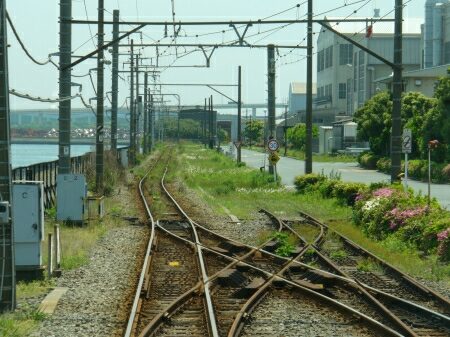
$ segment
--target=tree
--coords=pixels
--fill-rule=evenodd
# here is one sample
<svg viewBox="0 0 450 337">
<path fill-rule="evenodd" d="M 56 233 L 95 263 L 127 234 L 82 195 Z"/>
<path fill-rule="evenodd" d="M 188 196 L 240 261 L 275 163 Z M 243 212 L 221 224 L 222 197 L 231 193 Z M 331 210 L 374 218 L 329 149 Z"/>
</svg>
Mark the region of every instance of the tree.
<svg viewBox="0 0 450 337">
<path fill-rule="evenodd" d="M 408 92 L 403 95 L 402 100 L 402 107 L 401 116 L 403 128 L 411 129 L 413 138 L 411 158 L 420 158 L 426 156 L 428 140 L 423 131 L 424 123 L 431 110 L 435 108 L 437 100 L 432 98 L 427 97 L 420 93 L 416 92 Z"/>
<path fill-rule="evenodd" d="M 436 138 L 443 123 L 437 104 L 438 100 L 424 96 L 423 94 L 416 92 L 409 92 L 402 95 L 402 108 L 401 112 L 402 128 L 407 128 L 411 129 L 413 138 L 411 158 L 425 158 L 427 151 L 427 145 L 429 140 Z M 354 118 L 358 125 L 358 136 L 361 140 L 368 141 L 372 152 L 381 156 L 388 156 L 390 152 L 391 122 L 392 100 L 391 96 L 389 92 L 381 92 L 369 99 L 361 108 L 356 111 Z"/>
<path fill-rule="evenodd" d="M 229 135 L 227 131 L 219 127 L 217 131 L 217 134 L 219 142 L 222 143 L 229 141 Z"/>
<path fill-rule="evenodd" d="M 287 134 L 288 142 L 290 142 L 293 146 L 293 147 L 298 149 L 302 151 L 304 147 L 306 142 L 306 124 L 302 123 L 299 123 L 294 126 L 290 128 L 287 130 Z M 319 137 L 318 136 L 319 132 L 317 126 L 313 124 L 313 138 Z"/>
<path fill-rule="evenodd" d="M 389 92 L 380 92 L 367 101 L 364 105 L 355 112 L 354 119 L 358 125 L 357 128 L 358 136 L 361 140 L 368 141 L 371 149 L 375 154 L 385 156 L 389 155 L 390 151 L 390 137 L 391 121 L 392 101 Z"/>
<path fill-rule="evenodd" d="M 450 161 L 450 78 L 441 78 L 436 86 L 435 93 L 436 105 L 425 114 L 422 130 L 423 138 L 420 146 L 422 151 L 426 153 L 429 140 L 437 140 L 443 145 L 432 151 L 432 159 L 438 162 Z"/>
<path fill-rule="evenodd" d="M 250 120 L 245 123 L 244 137 L 250 141 L 255 143 L 259 141 L 262 135 L 264 127 L 264 123 L 261 121 Z"/>
</svg>

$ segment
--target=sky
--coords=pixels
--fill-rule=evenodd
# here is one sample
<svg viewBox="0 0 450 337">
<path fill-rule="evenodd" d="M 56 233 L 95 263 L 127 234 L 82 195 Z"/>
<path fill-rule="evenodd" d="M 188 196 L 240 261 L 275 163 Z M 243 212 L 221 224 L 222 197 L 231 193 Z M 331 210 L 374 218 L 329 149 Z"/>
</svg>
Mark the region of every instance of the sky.
<svg viewBox="0 0 450 337">
<path fill-rule="evenodd" d="M 265 103 L 267 99 L 267 49 L 222 48 L 215 51 L 211 59 L 211 67 L 184 67 L 185 66 L 205 66 L 205 58 L 201 51 L 183 47 L 171 48 L 159 47 L 159 66 L 165 66 L 160 69 L 159 83 L 212 83 L 237 84 L 238 66 L 242 66 L 242 98 L 244 103 Z M 220 1 L 216 0 L 174 0 L 176 21 L 208 21 L 257 20 L 282 12 L 271 19 L 306 19 L 307 1 L 239 0 Z M 30 53 L 38 60 L 46 60 L 49 54 L 57 52 L 59 43 L 58 24 L 59 10 L 58 1 L 6 0 L 7 9 L 18 32 Z M 9 54 L 9 88 L 35 96 L 54 98 L 58 97 L 58 71 L 53 65 L 39 66 L 34 64 L 26 56 L 9 28 L 8 32 Z M 105 0 L 105 20 L 112 20 L 113 9 L 120 9 L 121 20 L 138 21 L 168 21 L 168 37 L 164 37 L 164 26 L 148 26 L 139 34 L 133 34 L 134 43 L 159 41 L 171 44 L 172 1 L 168 0 Z M 315 0 L 313 12 L 317 19 L 325 16 L 371 17 L 375 8 L 381 8 L 381 16 L 393 10 L 395 0 L 334 0 Z M 286 102 L 290 83 L 294 81 L 304 82 L 306 78 L 306 50 L 279 49 L 277 56 L 276 81 L 276 102 Z M 248 30 L 247 41 L 251 44 L 297 45 L 306 43 L 306 24 L 296 24 L 285 27 L 264 25 L 255 25 Z M 176 42 L 181 43 L 222 43 L 236 40 L 236 34 L 227 26 L 182 26 Z M 213 95 L 214 103 L 226 104 L 228 99 L 205 87 L 164 86 L 163 93 L 180 95 L 181 105 L 196 104 L 202 105 L 205 98 Z M 74 25 L 72 47 L 74 55 L 84 55 L 95 49 L 97 26 Z M 73 0 L 73 18 L 97 20 L 97 0 Z M 31 109 L 58 108 L 57 103 L 39 103 L 11 96 L 11 109 Z M 404 16 L 424 18 L 424 0 L 405 0 Z M 96 95 L 88 77 L 72 78 L 73 82 L 82 84 L 82 95 L 87 100 Z M 123 104 L 130 91 L 127 73 L 119 81 L 119 106 Z M 83 75 L 96 66 L 96 59 L 88 60 L 73 68 L 72 75 Z M 144 64 L 156 63 L 156 47 L 141 49 Z M 111 91 L 111 73 L 108 65 L 105 70 L 105 91 Z M 236 87 L 223 88 L 224 94 L 237 99 Z M 119 68 L 124 71 L 129 67 L 122 62 L 129 62 L 129 56 L 121 54 Z M 112 26 L 105 26 L 105 40 L 110 40 Z M 167 104 L 177 104 L 175 96 L 166 95 Z M 78 98 L 71 103 L 73 108 L 83 107 Z M 121 31 L 131 30 L 131 26 L 121 25 Z M 128 48 L 121 48 L 121 53 L 128 54 Z M 106 58 L 111 60 L 111 53 L 105 52 Z M 315 24 L 314 33 L 321 29 Z M 78 89 L 74 86 L 71 92 L 76 93 Z M 97 72 L 93 72 L 94 85 Z M 53 57 L 54 62 L 58 63 L 58 57 Z M 388 17 L 394 17 L 392 12 Z M 167 67 L 171 65 L 181 67 Z"/>
</svg>

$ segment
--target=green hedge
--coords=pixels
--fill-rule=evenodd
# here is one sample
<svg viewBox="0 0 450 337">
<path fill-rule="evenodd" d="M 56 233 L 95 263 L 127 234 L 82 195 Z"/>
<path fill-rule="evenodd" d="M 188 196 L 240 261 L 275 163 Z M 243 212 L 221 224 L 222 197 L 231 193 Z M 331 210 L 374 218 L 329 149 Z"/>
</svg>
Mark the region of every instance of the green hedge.
<svg viewBox="0 0 450 337">
<path fill-rule="evenodd" d="M 295 179 L 295 184 L 296 188 L 299 193 L 304 193 L 315 190 L 319 191 L 323 197 L 328 198 L 336 197 L 341 202 L 348 205 L 353 205 L 357 194 L 367 189 L 367 185 L 360 183 L 344 182 L 334 178 L 330 179 L 322 174 L 307 174 L 302 176 L 297 176 Z"/>
<path fill-rule="evenodd" d="M 388 174 L 390 174 L 391 166 L 391 162 L 390 158 L 386 157 L 381 158 L 369 152 L 361 154 L 358 158 L 358 161 L 361 167 L 368 169 L 376 169 L 381 172 Z M 408 161 L 408 177 L 415 180 L 426 181 L 428 180 L 428 161 L 426 160 L 413 159 Z M 431 165 L 431 180 L 435 183 L 450 183 L 450 164 L 443 164 L 432 162 Z M 401 171 L 404 172 L 404 163 L 402 160 L 402 166 Z"/>
<path fill-rule="evenodd" d="M 376 169 L 377 167 L 377 161 L 381 158 L 378 156 L 371 152 L 364 152 L 360 154 L 357 159 L 361 167 L 369 169 Z"/>
<path fill-rule="evenodd" d="M 308 174 L 301 176 L 297 176 L 295 179 L 294 184 L 296 188 L 299 193 L 303 193 L 307 192 L 311 188 L 319 182 L 326 180 L 326 177 L 322 175 L 311 173 L 312 174 Z"/>
</svg>

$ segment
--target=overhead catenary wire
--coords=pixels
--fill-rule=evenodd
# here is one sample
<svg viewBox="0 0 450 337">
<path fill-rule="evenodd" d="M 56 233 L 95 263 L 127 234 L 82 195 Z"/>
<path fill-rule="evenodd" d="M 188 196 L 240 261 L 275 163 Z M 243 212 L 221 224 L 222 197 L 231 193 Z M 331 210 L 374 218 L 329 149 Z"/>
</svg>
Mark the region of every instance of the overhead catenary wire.
<svg viewBox="0 0 450 337">
<path fill-rule="evenodd" d="M 10 17 L 8 12 L 6 10 L 6 17 L 9 24 L 15 36 L 21 47 L 25 53 L 35 64 L 43 66 L 48 64 L 52 64 L 57 68 L 59 68 L 57 64 L 52 61 L 50 57 L 45 61 L 39 61 L 34 58 L 28 50 L 23 42 L 20 37 Z"/>
</svg>

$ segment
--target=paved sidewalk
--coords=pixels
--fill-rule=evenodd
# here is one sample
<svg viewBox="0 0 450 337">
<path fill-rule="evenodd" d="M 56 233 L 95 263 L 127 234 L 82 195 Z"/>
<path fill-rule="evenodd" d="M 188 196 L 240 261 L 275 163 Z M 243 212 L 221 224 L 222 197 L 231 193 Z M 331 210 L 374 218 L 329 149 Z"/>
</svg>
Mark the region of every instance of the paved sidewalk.
<svg viewBox="0 0 450 337">
<path fill-rule="evenodd" d="M 327 163 L 313 163 L 313 172 L 318 173 L 323 172 L 327 175 L 332 172 L 336 172 L 340 174 L 343 181 L 360 182 L 366 183 L 386 181 L 390 181 L 390 176 L 374 170 L 366 170 L 359 167 L 357 163 L 343 163 L 339 162 Z M 304 161 L 285 157 L 281 157 L 277 165 L 278 174 L 282 177 L 282 182 L 288 186 L 293 186 L 295 176 L 304 174 Z M 437 199 L 443 207 L 450 209 L 450 185 L 446 184 L 431 184 L 431 195 Z M 264 166 L 268 164 L 264 153 L 243 149 L 242 152 L 242 161 L 246 162 L 249 166 L 257 168 Z M 409 184 L 415 191 L 423 194 L 427 194 L 427 183 L 409 180 Z"/>
</svg>

